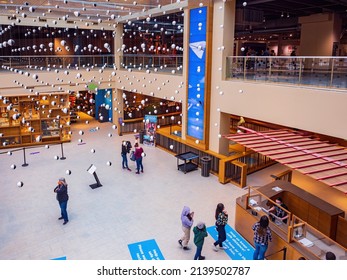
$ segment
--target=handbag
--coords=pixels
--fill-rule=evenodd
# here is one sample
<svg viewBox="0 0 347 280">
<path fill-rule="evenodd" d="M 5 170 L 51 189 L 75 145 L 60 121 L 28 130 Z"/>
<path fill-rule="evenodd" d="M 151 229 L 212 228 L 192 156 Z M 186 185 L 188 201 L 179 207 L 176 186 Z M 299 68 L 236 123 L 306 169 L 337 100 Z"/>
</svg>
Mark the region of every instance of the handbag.
<svg viewBox="0 0 347 280">
<path fill-rule="evenodd" d="M 135 161 L 135 155 L 134 151 L 131 151 L 130 156 L 130 160 Z"/>
</svg>

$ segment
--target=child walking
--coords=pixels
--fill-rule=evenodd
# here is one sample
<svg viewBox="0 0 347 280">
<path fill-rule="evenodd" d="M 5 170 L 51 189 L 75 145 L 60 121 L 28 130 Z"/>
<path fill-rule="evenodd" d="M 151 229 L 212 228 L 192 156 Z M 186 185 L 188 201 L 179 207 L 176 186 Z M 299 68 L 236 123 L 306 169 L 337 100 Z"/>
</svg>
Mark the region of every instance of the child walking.
<svg viewBox="0 0 347 280">
<path fill-rule="evenodd" d="M 194 255 L 194 260 L 204 260 L 205 258 L 206 257 L 201 255 L 205 237 L 209 236 L 208 235 L 205 224 L 203 222 L 199 222 L 193 229 L 194 237 L 194 244 L 195 244 L 197 248 L 195 256 Z"/>
</svg>

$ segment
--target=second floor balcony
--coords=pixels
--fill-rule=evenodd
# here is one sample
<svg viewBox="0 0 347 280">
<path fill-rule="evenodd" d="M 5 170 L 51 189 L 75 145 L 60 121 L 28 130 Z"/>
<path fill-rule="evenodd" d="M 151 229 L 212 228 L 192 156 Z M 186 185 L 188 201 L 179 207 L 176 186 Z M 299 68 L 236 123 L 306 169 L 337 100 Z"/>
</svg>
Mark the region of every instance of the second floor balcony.
<svg viewBox="0 0 347 280">
<path fill-rule="evenodd" d="M 277 83 L 310 87 L 317 87 L 337 89 L 345 91 L 347 88 L 347 57 L 305 57 L 301 56 L 295 57 L 289 56 L 229 56 L 226 62 L 226 80 L 234 79 L 248 81 Z"/>
</svg>

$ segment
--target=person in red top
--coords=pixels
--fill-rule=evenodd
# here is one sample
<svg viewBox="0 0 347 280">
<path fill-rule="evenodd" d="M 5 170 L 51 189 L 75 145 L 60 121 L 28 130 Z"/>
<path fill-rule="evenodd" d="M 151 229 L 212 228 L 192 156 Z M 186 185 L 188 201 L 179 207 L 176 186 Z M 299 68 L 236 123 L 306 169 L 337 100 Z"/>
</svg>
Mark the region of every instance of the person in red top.
<svg viewBox="0 0 347 280">
<path fill-rule="evenodd" d="M 144 154 L 144 151 L 142 147 L 141 148 L 137 142 L 135 145 L 135 153 L 134 151 L 135 157 L 137 171 L 136 174 L 140 174 L 140 169 L 142 173 L 144 172 L 143 169 L 142 159 Z"/>
</svg>

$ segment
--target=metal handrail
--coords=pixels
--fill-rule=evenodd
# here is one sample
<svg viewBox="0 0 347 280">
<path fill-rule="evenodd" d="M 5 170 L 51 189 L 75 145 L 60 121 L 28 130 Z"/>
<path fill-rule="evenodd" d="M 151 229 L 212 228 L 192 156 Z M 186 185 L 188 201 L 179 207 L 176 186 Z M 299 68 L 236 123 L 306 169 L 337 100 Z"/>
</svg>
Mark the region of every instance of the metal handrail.
<svg viewBox="0 0 347 280">
<path fill-rule="evenodd" d="M 266 83 L 278 83 L 303 86 L 308 87 L 318 87 L 339 89 L 344 91 L 347 90 L 347 56 L 230 56 L 226 58 L 226 67 L 225 80 L 233 79 Z"/>
</svg>

